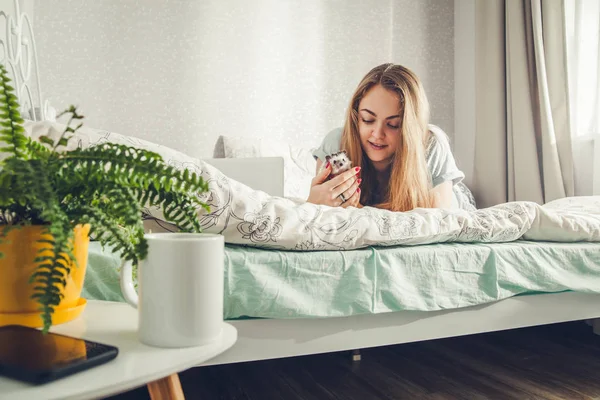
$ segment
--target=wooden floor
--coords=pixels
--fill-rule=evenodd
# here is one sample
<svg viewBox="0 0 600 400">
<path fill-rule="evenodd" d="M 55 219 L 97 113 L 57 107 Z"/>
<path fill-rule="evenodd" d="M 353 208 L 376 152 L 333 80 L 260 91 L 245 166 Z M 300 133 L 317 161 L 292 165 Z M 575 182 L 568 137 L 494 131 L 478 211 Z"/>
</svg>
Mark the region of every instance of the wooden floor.
<svg viewBox="0 0 600 400">
<path fill-rule="evenodd" d="M 186 399 L 342 399 L 346 400 L 391 399 L 567 399 L 600 399 L 600 337 L 593 334 L 590 327 L 582 322 L 576 322 L 454 338 L 361 350 L 362 362 L 352 362 L 350 352 L 344 352 L 267 361 L 190 369 L 180 374 L 181 381 Z M 114 400 L 149 399 L 146 388 L 141 388 L 109 399 Z"/>
</svg>

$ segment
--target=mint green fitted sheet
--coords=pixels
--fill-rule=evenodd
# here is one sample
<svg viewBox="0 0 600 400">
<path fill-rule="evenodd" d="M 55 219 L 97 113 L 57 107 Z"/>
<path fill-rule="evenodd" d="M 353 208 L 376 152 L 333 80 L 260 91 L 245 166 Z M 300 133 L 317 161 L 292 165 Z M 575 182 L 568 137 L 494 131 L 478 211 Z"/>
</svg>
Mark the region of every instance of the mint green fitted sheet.
<svg viewBox="0 0 600 400">
<path fill-rule="evenodd" d="M 271 318 L 327 317 L 406 310 L 429 311 L 456 308 L 492 302 L 520 294 L 568 291 L 600 293 L 600 243 L 553 243 L 518 241 L 509 243 L 487 244 L 467 244 L 451 243 L 406 247 L 369 248 L 349 251 L 309 251 L 305 252 L 266 250 L 227 244 L 225 252 L 224 316 L 227 320 L 244 316 Z M 91 243 L 83 297 L 90 299 L 124 301 L 120 292 L 118 279 L 119 257 L 96 243 Z"/>
</svg>

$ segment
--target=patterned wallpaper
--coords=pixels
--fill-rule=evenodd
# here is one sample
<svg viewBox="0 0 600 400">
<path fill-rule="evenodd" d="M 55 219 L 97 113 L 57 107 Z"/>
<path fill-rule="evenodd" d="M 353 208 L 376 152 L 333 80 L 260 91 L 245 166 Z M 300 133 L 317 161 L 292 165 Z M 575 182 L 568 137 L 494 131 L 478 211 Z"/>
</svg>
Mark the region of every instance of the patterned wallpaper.
<svg viewBox="0 0 600 400">
<path fill-rule="evenodd" d="M 320 1 L 242 0 L 172 1 L 156 0 L 34 0 L 34 25 L 36 33 L 43 91 L 55 107 L 62 108 L 71 103 L 78 104 L 87 118 L 87 125 L 135 136 L 166 145 L 194 156 L 210 157 L 218 136 L 270 137 L 304 147 L 315 146 L 330 129 L 341 125 L 349 97 L 363 75 L 373 66 L 390 61 L 403 64 L 415 70 L 423 80 L 432 108 L 432 120 L 452 136 L 454 124 L 454 51 L 453 0 L 324 0 Z"/>
</svg>

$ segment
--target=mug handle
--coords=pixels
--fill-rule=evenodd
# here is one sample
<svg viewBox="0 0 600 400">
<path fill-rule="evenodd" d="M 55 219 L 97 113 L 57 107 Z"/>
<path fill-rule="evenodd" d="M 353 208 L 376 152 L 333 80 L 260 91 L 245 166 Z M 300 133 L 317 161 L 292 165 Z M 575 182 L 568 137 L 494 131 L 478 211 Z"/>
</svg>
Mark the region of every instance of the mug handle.
<svg viewBox="0 0 600 400">
<path fill-rule="evenodd" d="M 138 303 L 139 299 L 137 294 L 133 283 L 132 272 L 132 261 L 125 261 L 122 266 L 120 274 L 120 283 L 121 291 L 125 299 L 129 304 L 135 308 L 138 308 Z"/>
</svg>

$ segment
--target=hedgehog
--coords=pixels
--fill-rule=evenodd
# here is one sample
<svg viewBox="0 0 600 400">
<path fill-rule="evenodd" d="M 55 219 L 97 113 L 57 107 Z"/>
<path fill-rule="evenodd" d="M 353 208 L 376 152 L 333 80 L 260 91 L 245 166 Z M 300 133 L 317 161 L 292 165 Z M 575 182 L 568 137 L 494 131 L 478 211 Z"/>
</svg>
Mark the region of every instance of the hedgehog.
<svg viewBox="0 0 600 400">
<path fill-rule="evenodd" d="M 346 151 L 340 151 L 326 156 L 326 162 L 329 162 L 331 165 L 331 172 L 326 180 L 329 180 L 350 169 L 352 165 L 351 161 L 348 157 Z M 321 172 L 324 167 L 326 163 L 321 166 Z"/>
</svg>

